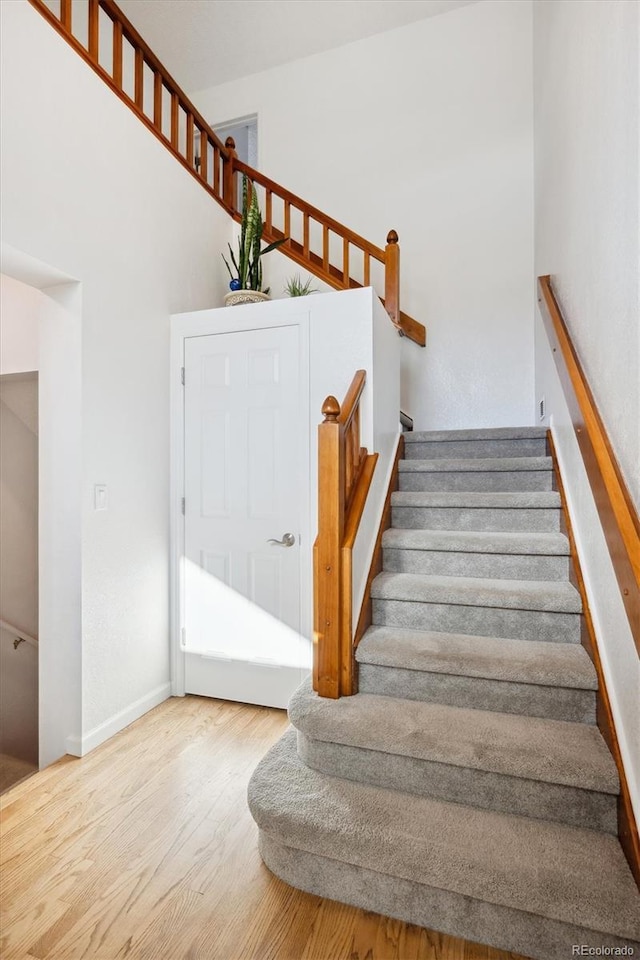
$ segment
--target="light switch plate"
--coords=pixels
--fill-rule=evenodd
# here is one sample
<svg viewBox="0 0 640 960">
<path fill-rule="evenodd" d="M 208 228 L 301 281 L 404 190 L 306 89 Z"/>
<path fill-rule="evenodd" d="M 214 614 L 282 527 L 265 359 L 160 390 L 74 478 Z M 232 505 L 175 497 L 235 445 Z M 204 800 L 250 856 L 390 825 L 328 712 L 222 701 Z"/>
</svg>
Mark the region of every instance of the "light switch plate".
<svg viewBox="0 0 640 960">
<path fill-rule="evenodd" d="M 107 486 L 104 484 L 96 484 L 94 487 L 94 509 L 97 511 L 103 511 L 108 509 L 108 497 Z"/>
</svg>

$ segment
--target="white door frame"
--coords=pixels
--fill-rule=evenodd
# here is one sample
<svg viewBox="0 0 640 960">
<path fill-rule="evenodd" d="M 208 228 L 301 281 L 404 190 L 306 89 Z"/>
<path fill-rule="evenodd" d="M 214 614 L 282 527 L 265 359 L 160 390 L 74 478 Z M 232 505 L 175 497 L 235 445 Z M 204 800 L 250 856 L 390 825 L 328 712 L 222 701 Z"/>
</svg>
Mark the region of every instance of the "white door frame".
<svg viewBox="0 0 640 960">
<path fill-rule="evenodd" d="M 172 696 L 185 696 L 185 656 L 182 646 L 184 619 L 183 577 L 182 565 L 185 539 L 185 527 L 182 503 L 184 492 L 184 393 L 182 381 L 186 338 L 295 325 L 299 330 L 299 363 L 302 424 L 310 424 L 309 313 L 293 302 L 282 300 L 257 304 L 180 314 L 171 317 L 170 367 L 170 526 L 171 671 Z M 303 458 L 308 468 L 300 477 L 301 532 L 300 571 L 301 634 L 312 639 L 312 545 L 315 532 L 311 528 L 310 456 L 312 439 L 308 428 L 300 439 Z"/>
</svg>

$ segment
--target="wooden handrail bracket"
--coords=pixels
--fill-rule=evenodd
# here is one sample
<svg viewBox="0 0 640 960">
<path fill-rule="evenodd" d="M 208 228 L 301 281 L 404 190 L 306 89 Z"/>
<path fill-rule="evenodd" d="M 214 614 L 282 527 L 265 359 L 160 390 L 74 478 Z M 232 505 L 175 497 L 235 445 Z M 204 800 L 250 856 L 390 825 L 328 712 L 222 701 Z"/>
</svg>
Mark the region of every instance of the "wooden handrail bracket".
<svg viewBox="0 0 640 960">
<path fill-rule="evenodd" d="M 398 331 L 420 345 L 426 345 L 425 327 L 399 309 L 399 246 L 396 231 L 389 231 L 385 249 L 373 244 L 238 159 L 232 137 L 223 143 L 113 0 L 83 0 L 87 7 L 88 34 L 86 46 L 72 33 L 77 11 L 70 0 L 60 0 L 59 16 L 42 0 L 29 0 L 33 5 L 128 107 L 235 220 L 242 219 L 238 204 L 237 173 L 245 174 L 265 191 L 266 217 L 263 236 L 268 242 L 286 238 L 281 251 L 334 288 L 351 289 L 371 285 L 371 259 L 384 266 L 384 293 L 380 298 Z M 112 55 L 110 64 L 100 63 L 100 10 L 106 15 L 112 30 Z M 124 90 L 123 51 L 125 47 L 133 60 L 133 91 Z M 145 103 L 145 68 L 153 75 L 152 119 L 148 114 Z M 313 250 L 312 223 L 320 230 L 322 251 Z M 282 219 L 274 222 L 273 197 L 282 204 Z M 362 263 L 357 276 L 351 276 L 355 258 L 353 251 L 357 251 Z M 170 109 L 165 117 L 163 95 L 166 91 L 169 96 Z M 292 218 L 292 210 L 301 215 Z"/>
<path fill-rule="evenodd" d="M 640 655 L 640 522 L 618 464 L 605 428 L 553 290 L 550 276 L 538 277 L 539 299 L 541 313 L 552 348 L 554 360 L 564 391 L 596 504 L 636 648 Z"/>
</svg>

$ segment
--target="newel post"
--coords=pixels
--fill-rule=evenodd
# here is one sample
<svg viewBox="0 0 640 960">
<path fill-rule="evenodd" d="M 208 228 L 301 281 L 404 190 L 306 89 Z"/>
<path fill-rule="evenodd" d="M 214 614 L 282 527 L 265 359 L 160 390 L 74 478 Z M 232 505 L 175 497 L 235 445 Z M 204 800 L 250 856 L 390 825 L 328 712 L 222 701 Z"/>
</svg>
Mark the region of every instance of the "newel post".
<svg viewBox="0 0 640 960">
<path fill-rule="evenodd" d="M 225 142 L 227 154 L 224 160 L 223 183 L 223 199 L 225 203 L 235 213 L 237 201 L 237 192 L 235 186 L 236 180 L 235 161 L 237 158 L 237 154 L 233 137 L 229 136 Z"/>
<path fill-rule="evenodd" d="M 338 698 L 340 694 L 341 562 L 341 551 L 344 535 L 344 491 L 345 469 L 343 436 L 344 428 L 338 421 L 340 414 L 340 405 L 335 397 L 329 395 L 322 406 L 323 421 L 318 428 L 318 534 L 314 548 L 314 649 L 313 682 L 314 690 L 322 697 Z"/>
<path fill-rule="evenodd" d="M 399 304 L 400 288 L 400 249 L 398 243 L 398 236 L 396 230 L 390 230 L 387 237 L 387 243 L 385 249 L 385 307 L 394 325 L 400 330 L 400 308 Z"/>
</svg>

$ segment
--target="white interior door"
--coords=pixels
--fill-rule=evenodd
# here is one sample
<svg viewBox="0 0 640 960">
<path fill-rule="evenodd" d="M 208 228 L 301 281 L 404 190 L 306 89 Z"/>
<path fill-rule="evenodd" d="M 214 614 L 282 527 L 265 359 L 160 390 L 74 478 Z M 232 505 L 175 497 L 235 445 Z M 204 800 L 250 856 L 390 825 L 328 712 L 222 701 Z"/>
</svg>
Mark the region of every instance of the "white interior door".
<svg viewBox="0 0 640 960">
<path fill-rule="evenodd" d="M 185 338 L 185 489 L 184 634 L 186 692 L 283 707 L 300 680 L 305 644 L 300 636 L 301 418 L 298 327 L 288 326 Z"/>
</svg>

